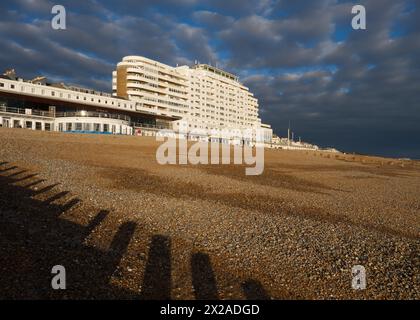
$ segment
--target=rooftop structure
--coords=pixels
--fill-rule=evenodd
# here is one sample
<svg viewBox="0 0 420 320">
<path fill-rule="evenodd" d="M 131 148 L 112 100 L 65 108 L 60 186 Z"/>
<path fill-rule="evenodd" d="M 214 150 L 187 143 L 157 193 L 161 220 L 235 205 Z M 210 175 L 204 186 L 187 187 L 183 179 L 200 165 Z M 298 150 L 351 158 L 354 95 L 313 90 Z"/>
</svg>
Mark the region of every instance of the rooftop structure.
<svg viewBox="0 0 420 320">
<path fill-rule="evenodd" d="M 216 67 L 206 64 L 197 64 L 192 67 L 194 69 L 196 69 L 205 70 L 216 74 L 227 78 L 231 80 L 233 80 L 239 82 L 239 78 L 236 76 L 230 73 Z"/>
</svg>

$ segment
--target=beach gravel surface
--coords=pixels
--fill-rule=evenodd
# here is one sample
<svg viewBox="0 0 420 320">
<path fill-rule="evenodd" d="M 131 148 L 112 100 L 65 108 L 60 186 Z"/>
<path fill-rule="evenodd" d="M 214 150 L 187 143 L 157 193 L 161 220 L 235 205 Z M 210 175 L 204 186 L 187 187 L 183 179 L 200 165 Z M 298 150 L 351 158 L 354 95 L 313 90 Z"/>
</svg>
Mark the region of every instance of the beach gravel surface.
<svg viewBox="0 0 420 320">
<path fill-rule="evenodd" d="M 0 128 L 0 273 L 0 299 L 309 299 L 419 299 L 420 189 L 420 163 L 415 161 L 312 151 L 265 150 L 265 169 L 261 176 L 245 176 L 245 165 L 159 165 L 156 160 L 157 143 L 154 138 L 68 134 Z M 54 265 L 62 265 L 66 268 L 67 290 L 51 290 L 51 270 Z M 366 270 L 366 290 L 352 289 L 352 268 L 361 264 Z"/>
</svg>

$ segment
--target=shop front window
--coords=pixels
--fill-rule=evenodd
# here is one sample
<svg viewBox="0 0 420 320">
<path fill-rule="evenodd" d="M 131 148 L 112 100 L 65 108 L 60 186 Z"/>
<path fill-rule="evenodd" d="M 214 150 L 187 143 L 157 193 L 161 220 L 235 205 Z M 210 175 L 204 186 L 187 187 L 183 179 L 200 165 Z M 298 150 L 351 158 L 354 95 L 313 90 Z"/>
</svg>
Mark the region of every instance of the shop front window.
<svg viewBox="0 0 420 320">
<path fill-rule="evenodd" d="M 82 131 L 82 123 L 76 123 L 76 129 L 74 130 L 78 131 Z"/>
</svg>

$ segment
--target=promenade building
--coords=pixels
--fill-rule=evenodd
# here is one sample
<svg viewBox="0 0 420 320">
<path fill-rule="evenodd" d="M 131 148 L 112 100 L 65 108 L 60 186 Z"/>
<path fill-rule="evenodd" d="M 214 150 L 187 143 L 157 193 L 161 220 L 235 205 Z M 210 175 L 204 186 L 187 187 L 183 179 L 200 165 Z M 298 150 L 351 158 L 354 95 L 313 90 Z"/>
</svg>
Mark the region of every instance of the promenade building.
<svg viewBox="0 0 420 320">
<path fill-rule="evenodd" d="M 172 122 L 181 118 L 169 112 L 161 113 L 157 111 L 151 112 L 140 104 L 120 97 L 114 97 L 109 93 L 100 92 L 80 87 L 66 85 L 62 83 L 49 83 L 45 77 L 37 77 L 31 80 L 26 80 L 17 76 L 13 68 L 0 76 L 0 127 L 21 128 L 39 130 L 81 133 L 93 133 L 131 135 L 141 132 L 151 135 L 163 128 L 172 128 Z"/>
<path fill-rule="evenodd" d="M 29 80 L 18 77 L 13 69 L 7 70 L 0 78 L 0 126 L 52 131 L 87 133 L 154 135 L 161 129 L 171 129 L 190 139 L 199 139 L 201 134 L 205 140 L 213 132 L 232 132 L 232 136 L 227 142 L 237 141 L 235 134 L 242 130 L 249 130 L 262 132 L 264 143 L 271 144 L 272 130 L 270 125 L 262 124 L 258 114 L 258 101 L 245 85 L 241 83 L 236 75 L 206 64 L 172 67 L 141 56 L 127 56 L 119 63 L 112 75 L 112 94 L 61 83 L 52 83 L 42 76 Z M 248 142 L 257 140 L 255 134 Z"/>
</svg>

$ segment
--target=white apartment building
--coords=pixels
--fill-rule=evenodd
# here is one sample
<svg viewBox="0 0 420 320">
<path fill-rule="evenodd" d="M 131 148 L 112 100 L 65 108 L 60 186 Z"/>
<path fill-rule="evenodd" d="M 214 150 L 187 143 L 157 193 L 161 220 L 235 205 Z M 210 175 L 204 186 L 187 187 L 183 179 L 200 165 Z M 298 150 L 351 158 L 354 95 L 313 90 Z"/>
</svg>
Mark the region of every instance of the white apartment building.
<svg viewBox="0 0 420 320">
<path fill-rule="evenodd" d="M 258 101 L 246 86 L 240 83 L 238 77 L 220 69 L 206 64 L 198 64 L 191 67 L 186 66 L 172 67 L 141 56 L 126 56 L 117 66 L 117 70 L 113 72 L 113 95 L 135 101 L 141 104 L 142 108 L 154 112 L 158 111 L 162 114 L 169 113 L 182 117 L 182 121 L 187 121 L 190 131 L 204 130 L 208 131 L 213 130 L 258 129 L 264 130 L 264 140 L 271 144 L 272 130 L 270 126 L 261 124 L 261 120 L 258 116 Z M 174 130 L 179 129 L 179 121 L 174 123 Z"/>
<path fill-rule="evenodd" d="M 188 80 L 186 76 L 180 73 L 174 68 L 167 66 L 163 64 L 143 57 L 130 56 L 124 58 L 122 62 L 118 63 L 117 70 L 113 72 L 113 95 L 122 98 L 137 102 L 143 108 L 153 113 L 170 113 L 185 117 L 188 113 Z"/>
</svg>

